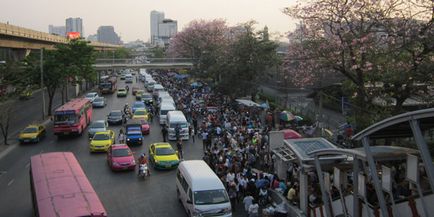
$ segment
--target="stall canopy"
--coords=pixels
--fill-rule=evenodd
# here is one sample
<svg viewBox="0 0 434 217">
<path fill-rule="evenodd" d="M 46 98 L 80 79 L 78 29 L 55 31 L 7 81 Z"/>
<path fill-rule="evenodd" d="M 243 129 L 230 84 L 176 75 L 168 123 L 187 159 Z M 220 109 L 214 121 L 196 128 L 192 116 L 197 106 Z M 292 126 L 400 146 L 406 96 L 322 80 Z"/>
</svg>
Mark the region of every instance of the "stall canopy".
<svg viewBox="0 0 434 217">
<path fill-rule="evenodd" d="M 260 105 L 259 104 L 254 102 L 250 100 L 242 99 L 236 99 L 237 102 L 243 105 L 250 107 L 260 107 Z"/>
<path fill-rule="evenodd" d="M 285 129 L 280 131 L 283 132 L 284 136 L 284 139 L 296 139 L 303 138 L 299 133 L 291 129 Z"/>
</svg>

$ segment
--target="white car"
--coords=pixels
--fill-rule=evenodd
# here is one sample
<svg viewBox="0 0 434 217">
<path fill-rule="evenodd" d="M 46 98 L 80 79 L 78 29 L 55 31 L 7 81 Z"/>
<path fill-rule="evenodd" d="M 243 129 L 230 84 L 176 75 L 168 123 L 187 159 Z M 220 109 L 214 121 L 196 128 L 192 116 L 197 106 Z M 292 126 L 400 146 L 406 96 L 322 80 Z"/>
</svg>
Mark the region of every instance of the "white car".
<svg viewBox="0 0 434 217">
<path fill-rule="evenodd" d="M 98 97 L 99 97 L 97 92 L 89 92 L 91 93 L 87 93 L 85 96 L 85 98 L 90 100 L 90 102 L 92 102 Z"/>
</svg>

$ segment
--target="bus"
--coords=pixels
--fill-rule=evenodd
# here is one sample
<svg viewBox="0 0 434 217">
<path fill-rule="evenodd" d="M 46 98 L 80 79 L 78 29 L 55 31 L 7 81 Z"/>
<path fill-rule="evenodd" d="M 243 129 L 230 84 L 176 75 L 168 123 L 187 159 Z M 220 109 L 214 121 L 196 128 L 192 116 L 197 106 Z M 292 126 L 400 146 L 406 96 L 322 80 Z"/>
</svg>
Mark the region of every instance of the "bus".
<svg viewBox="0 0 434 217">
<path fill-rule="evenodd" d="M 77 98 L 73 99 L 55 110 L 54 115 L 54 126 L 53 128 L 54 134 L 58 136 L 75 134 L 80 136 L 84 131 L 84 130 L 89 124 L 91 120 L 93 111 L 91 102 L 87 99 L 83 98 Z"/>
<path fill-rule="evenodd" d="M 29 174 L 30 176 L 31 194 L 34 213 L 36 217 L 55 217 L 78 216 L 107 217 L 107 213 L 97 194 L 90 183 L 76 158 L 72 152 L 52 152 L 48 153 L 38 154 L 31 157 Z"/>
<path fill-rule="evenodd" d="M 117 79 L 116 77 L 108 77 L 104 79 L 101 79 L 99 87 L 99 89 L 102 94 L 107 93 L 114 94 L 112 93 L 116 92 L 117 86 L 116 87 Z"/>
</svg>

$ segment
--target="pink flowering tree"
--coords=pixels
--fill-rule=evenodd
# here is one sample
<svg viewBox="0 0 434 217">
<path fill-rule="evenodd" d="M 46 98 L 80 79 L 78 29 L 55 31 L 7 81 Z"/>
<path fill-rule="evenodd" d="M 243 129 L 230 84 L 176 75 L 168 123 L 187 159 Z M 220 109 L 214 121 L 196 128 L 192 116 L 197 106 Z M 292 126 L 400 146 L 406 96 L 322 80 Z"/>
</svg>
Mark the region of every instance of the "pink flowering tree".
<svg viewBox="0 0 434 217">
<path fill-rule="evenodd" d="M 202 20 L 195 20 L 189 23 L 182 31 L 177 33 L 172 39 L 167 52 L 169 56 L 176 57 L 192 58 L 194 62 L 197 76 L 207 78 L 217 73 L 212 73 L 218 71 L 214 66 L 219 56 L 224 56 L 224 52 L 226 52 L 229 38 L 227 34 L 228 32 L 228 28 L 225 21 L 220 19 L 208 21 Z"/>
<path fill-rule="evenodd" d="M 289 36 L 293 39 L 284 64 L 286 73 L 297 86 L 304 86 L 314 83 L 317 79 L 334 74 L 344 76 L 354 89 L 353 100 L 360 109 L 358 112 L 360 117 L 368 110 L 374 99 L 381 98 L 391 100 L 394 107 L 393 113 L 401 112 L 404 101 L 410 97 L 419 94 L 426 94 L 427 88 L 432 83 L 433 53 L 434 46 L 433 33 L 433 2 L 429 0 L 353 0 L 349 1 L 333 0 L 312 0 L 308 1 L 300 1 L 294 6 L 285 9 L 285 13 L 291 17 L 299 20 L 304 24 Z"/>
</svg>

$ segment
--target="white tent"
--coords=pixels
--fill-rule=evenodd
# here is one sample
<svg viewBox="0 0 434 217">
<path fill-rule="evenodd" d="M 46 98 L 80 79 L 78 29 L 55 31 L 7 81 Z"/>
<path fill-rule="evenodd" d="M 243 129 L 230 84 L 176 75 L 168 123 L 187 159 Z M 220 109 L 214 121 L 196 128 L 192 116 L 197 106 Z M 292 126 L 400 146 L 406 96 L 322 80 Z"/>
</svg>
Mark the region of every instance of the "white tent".
<svg viewBox="0 0 434 217">
<path fill-rule="evenodd" d="M 237 102 L 246 106 L 251 107 L 260 107 L 260 104 L 254 102 L 250 100 L 242 99 L 236 99 Z"/>
</svg>

